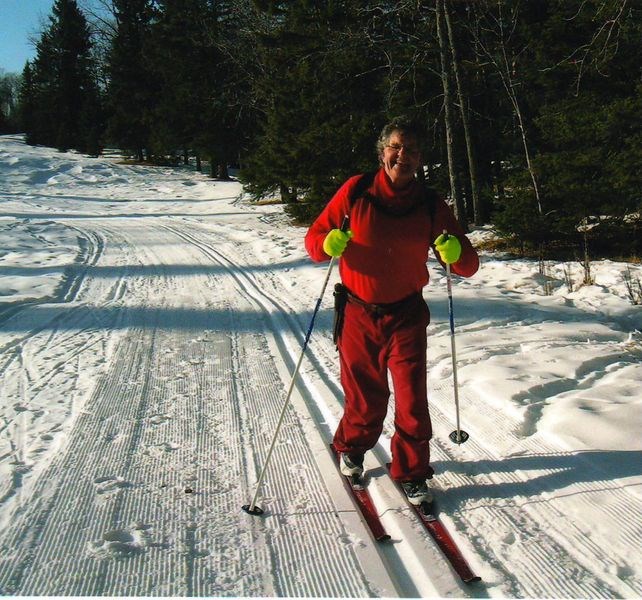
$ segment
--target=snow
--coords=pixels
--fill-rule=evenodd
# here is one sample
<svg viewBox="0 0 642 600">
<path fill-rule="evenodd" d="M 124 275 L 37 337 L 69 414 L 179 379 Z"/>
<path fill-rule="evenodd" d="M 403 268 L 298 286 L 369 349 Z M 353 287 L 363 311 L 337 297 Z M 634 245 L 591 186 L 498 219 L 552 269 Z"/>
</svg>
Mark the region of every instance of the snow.
<svg viewBox="0 0 642 600">
<path fill-rule="evenodd" d="M 642 309 L 629 301 L 623 277 L 628 265 L 634 277 L 642 278 L 642 267 L 603 260 L 591 264 L 595 285 L 581 286 L 580 266 L 548 263 L 546 277 L 539 275 L 537 262 L 484 253 L 478 275 L 453 282 L 462 427 L 471 439 L 459 447 L 447 439 L 455 424 L 445 275 L 435 261 L 429 263 L 432 279 L 424 294 L 431 308 L 428 373 L 434 437 L 431 445 L 440 515 L 482 583 L 464 586 L 406 508 L 385 470 L 393 424 L 393 399 L 380 444 L 366 458 L 371 493 L 393 543 L 378 545 L 370 538 L 335 469 L 328 445 L 341 413 L 342 398 L 336 352 L 331 340 L 331 293 L 327 290 L 258 501 L 267 514 L 253 518 L 240 509 L 251 500 L 327 268 L 309 261 L 301 243 L 306 230 L 289 224 L 280 206 L 251 204 L 237 182 L 215 182 L 188 168 L 156 168 L 124 164 L 116 157 L 93 158 L 26 146 L 19 136 L 2 136 L 0 146 L 0 592 L 5 595 L 206 596 L 230 597 L 640 597 L 642 593 L 642 440 L 641 431 Z M 573 270 L 574 291 L 564 284 L 564 267 Z M 489 236 L 487 229 L 472 233 L 473 242 Z"/>
</svg>

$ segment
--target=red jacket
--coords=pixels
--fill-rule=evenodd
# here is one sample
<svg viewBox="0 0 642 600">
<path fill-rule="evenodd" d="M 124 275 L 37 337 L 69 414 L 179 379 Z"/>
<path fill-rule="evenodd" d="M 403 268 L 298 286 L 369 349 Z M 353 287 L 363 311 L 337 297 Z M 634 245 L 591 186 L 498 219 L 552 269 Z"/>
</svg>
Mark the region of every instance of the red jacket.
<svg viewBox="0 0 642 600">
<path fill-rule="evenodd" d="M 392 188 L 390 181 L 384 170 L 380 169 L 368 191 L 384 207 L 402 211 L 407 208 L 411 211 L 401 216 L 394 215 L 377 207 L 369 200 L 360 199 L 351 204 L 350 193 L 361 176 L 354 176 L 344 183 L 308 230 L 305 239 L 305 247 L 311 259 L 319 263 L 330 259 L 321 246 L 330 229 L 341 228 L 345 214 L 349 216 L 350 228 L 354 235 L 341 257 L 340 268 L 341 279 L 351 292 L 368 303 L 388 303 L 395 302 L 421 290 L 430 281 L 427 266 L 428 252 L 434 241 L 445 230 L 458 238 L 462 246 L 462 256 L 450 267 L 453 273 L 467 277 L 473 275 L 479 267 L 479 258 L 451 210 L 441 198 L 437 200 L 433 218 L 424 202 L 410 208 L 422 197 L 421 184 L 415 183 L 400 192 Z"/>
</svg>

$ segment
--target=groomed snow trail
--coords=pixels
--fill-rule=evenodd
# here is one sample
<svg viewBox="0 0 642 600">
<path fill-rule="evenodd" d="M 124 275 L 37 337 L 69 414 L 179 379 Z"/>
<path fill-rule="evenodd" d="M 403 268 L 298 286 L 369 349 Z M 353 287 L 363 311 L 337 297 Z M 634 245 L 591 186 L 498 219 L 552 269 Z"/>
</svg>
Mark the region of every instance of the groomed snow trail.
<svg viewBox="0 0 642 600">
<path fill-rule="evenodd" d="M 21 500 L 2 537 L 3 557 L 0 588 L 6 594 L 37 595 L 323 596 L 359 597 L 394 591 L 376 589 L 361 568 L 352 533 L 346 530 L 329 495 L 297 418 L 288 418 L 265 493 L 274 497 L 268 518 L 256 521 L 240 510 L 263 461 L 283 397 L 284 382 L 280 379 L 266 340 L 266 317 L 252 295 L 259 292 L 240 285 L 232 266 L 216 262 L 215 254 L 182 230 L 134 218 L 114 225 L 87 220 L 84 227 L 99 229 L 106 248 L 117 248 L 137 262 L 128 266 L 127 293 L 114 303 L 113 293 L 96 303 L 103 277 L 121 279 L 115 272 L 104 276 L 89 269 L 78 294 L 61 311 L 86 310 L 82 298 L 92 299 L 94 318 L 101 321 L 103 312 L 116 314 L 120 333 L 109 364 L 68 434 L 68 441 L 30 491 L 31 502 Z M 55 329 L 49 335 L 63 337 L 69 334 L 59 318 L 53 327 L 42 321 L 37 330 Z"/>
<path fill-rule="evenodd" d="M 380 444 L 366 456 L 370 490 L 392 543 L 378 545 L 371 539 L 337 473 L 328 446 L 342 410 L 337 354 L 331 340 L 331 292 L 326 294 L 258 502 L 266 515 L 252 518 L 240 509 L 253 495 L 327 266 L 311 264 L 301 247 L 304 230 L 291 227 L 277 206 L 255 206 L 239 198 L 239 184 L 214 182 L 188 170 L 139 167 L 25 146 L 17 137 L 0 137 L 0 237 L 11 242 L 0 253 L 1 292 L 14 299 L 0 308 L 0 593 L 7 595 L 204 596 L 245 597 L 637 597 L 641 596 L 641 449 L 589 449 L 550 428 L 548 405 L 578 402 L 583 412 L 567 412 L 595 417 L 599 384 L 620 392 L 623 400 L 636 393 L 642 347 L 631 318 L 584 311 L 581 297 L 558 305 L 521 298 L 501 277 L 528 278 L 509 265 L 486 262 L 477 277 L 455 286 L 463 426 L 472 437 L 464 446 L 452 445 L 453 409 L 445 288 L 437 267 L 426 295 L 432 310 L 429 375 L 436 491 L 442 518 L 482 582 L 469 587 L 461 583 L 403 502 L 385 470 L 393 427 L 394 397 Z"/>
</svg>

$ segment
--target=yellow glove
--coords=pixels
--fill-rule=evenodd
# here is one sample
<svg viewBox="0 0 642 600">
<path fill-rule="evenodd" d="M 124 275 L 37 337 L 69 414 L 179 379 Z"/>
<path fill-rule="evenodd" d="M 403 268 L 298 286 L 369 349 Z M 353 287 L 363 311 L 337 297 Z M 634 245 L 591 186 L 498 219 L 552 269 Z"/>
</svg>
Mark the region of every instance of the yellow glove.
<svg viewBox="0 0 642 600">
<path fill-rule="evenodd" d="M 462 250 L 461 244 L 455 235 L 442 234 L 435 240 L 434 245 L 442 261 L 447 264 L 451 264 L 457 262 L 461 256 Z"/>
<path fill-rule="evenodd" d="M 337 258 L 341 256 L 345 249 L 349 241 L 353 236 L 353 232 L 349 230 L 345 232 L 339 229 L 332 229 L 326 236 L 323 243 L 323 249 L 325 253 L 332 257 Z"/>
</svg>

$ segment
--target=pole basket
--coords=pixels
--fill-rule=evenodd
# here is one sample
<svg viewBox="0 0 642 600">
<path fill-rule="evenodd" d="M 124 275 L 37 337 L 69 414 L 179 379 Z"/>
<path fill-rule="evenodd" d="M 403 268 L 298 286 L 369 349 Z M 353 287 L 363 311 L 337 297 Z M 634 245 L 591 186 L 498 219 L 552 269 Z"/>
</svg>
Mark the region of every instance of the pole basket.
<svg viewBox="0 0 642 600">
<path fill-rule="evenodd" d="M 243 511 L 253 516 L 260 516 L 264 514 L 264 510 L 257 506 L 251 507 L 253 506 L 247 505 L 243 505 L 242 508 Z"/>
<path fill-rule="evenodd" d="M 456 430 L 450 433 L 449 437 L 451 441 L 457 444 L 461 444 L 465 442 L 469 439 L 469 434 L 462 430 Z"/>
</svg>

